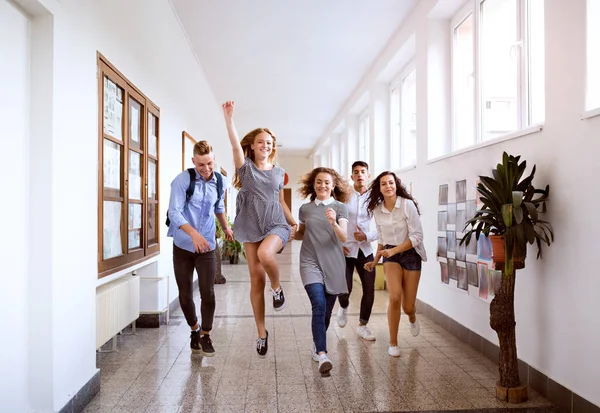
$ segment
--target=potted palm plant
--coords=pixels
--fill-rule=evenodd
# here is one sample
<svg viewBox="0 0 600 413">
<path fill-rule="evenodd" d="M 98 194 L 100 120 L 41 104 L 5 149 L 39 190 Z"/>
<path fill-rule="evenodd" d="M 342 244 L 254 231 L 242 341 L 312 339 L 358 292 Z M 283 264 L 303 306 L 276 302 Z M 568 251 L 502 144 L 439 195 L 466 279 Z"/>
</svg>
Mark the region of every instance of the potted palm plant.
<svg viewBox="0 0 600 413">
<path fill-rule="evenodd" d="M 237 240 L 229 241 L 223 238 L 222 241 L 222 259 L 229 259 L 230 264 L 239 264 L 239 259 L 240 253 L 245 257 L 245 252 L 241 243 Z M 233 229 L 233 224 L 228 220 L 230 228 Z"/>
<path fill-rule="evenodd" d="M 215 216 L 216 234 L 216 246 L 215 250 L 216 262 L 216 268 L 215 275 L 214 284 L 226 284 L 226 279 L 222 273 L 222 256 L 221 245 L 224 238 L 224 234 L 216 217 Z"/>
<path fill-rule="evenodd" d="M 523 179 L 527 161 L 520 162 L 520 156 L 513 156 L 503 152 L 502 160 L 493 171 L 493 177 L 481 176 L 477 189 L 483 206 L 466 223 L 461 243 L 469 244 L 473 233 L 478 240 L 482 234 L 492 238 L 492 254 L 495 269 L 504 270 L 501 285 L 490 305 L 490 326 L 497 333 L 500 345 L 499 362 L 499 379 L 496 390 L 497 398 L 513 403 L 523 402 L 527 400 L 527 386 L 522 386 L 519 377 L 515 330 L 514 297 L 516 270 L 523 268 L 528 244 L 536 244 L 538 249 L 537 258 L 542 258 L 542 244 L 550 245 L 554 239 L 553 231 L 549 222 L 541 219 L 540 215 L 546 211 L 546 203 L 549 198 L 549 185 L 542 189 L 535 188 L 532 183 L 537 168 L 534 164 L 530 175 Z"/>
</svg>

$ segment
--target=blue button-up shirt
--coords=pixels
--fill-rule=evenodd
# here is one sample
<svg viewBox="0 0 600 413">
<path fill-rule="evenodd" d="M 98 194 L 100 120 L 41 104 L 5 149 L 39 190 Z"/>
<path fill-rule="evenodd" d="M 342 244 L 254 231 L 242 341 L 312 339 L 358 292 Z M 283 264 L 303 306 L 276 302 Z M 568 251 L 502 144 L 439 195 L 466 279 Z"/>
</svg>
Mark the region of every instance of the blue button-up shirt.
<svg viewBox="0 0 600 413">
<path fill-rule="evenodd" d="M 216 249 L 216 230 L 214 213 L 224 213 L 224 204 L 225 182 L 223 182 L 223 195 L 216 206 L 218 194 L 216 177 L 213 172 L 211 179 L 205 180 L 196 170 L 196 180 L 194 193 L 189 202 L 186 203 L 186 194 L 190 181 L 189 173 L 186 169 L 172 181 L 168 213 L 170 224 L 167 235 L 173 238 L 175 246 L 195 253 L 192 238 L 179 228 L 186 223 L 190 225 L 207 240 L 211 250 Z"/>
</svg>

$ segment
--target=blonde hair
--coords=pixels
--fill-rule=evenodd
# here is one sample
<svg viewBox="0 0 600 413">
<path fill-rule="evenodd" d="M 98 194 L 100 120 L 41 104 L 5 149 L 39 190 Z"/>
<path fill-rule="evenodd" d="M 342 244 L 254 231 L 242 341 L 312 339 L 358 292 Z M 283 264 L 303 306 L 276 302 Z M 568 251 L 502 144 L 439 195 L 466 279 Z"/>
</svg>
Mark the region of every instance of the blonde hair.
<svg viewBox="0 0 600 413">
<path fill-rule="evenodd" d="M 245 157 L 249 158 L 253 161 L 255 161 L 255 156 L 254 152 L 251 147 L 254 143 L 257 136 L 262 133 L 266 133 L 270 135 L 273 141 L 273 146 L 272 151 L 268 159 L 269 163 L 274 163 L 275 158 L 277 149 L 276 148 L 276 136 L 270 129 L 266 128 L 256 128 L 244 136 L 240 143 Z M 236 172 L 233 179 L 232 184 L 236 189 L 240 189 L 242 185 L 239 177 L 237 171 Z"/>
<path fill-rule="evenodd" d="M 316 197 L 316 193 L 314 187 L 316 178 L 319 173 L 325 173 L 330 175 L 333 180 L 334 188 L 331 195 L 338 201 L 345 203 L 347 202 L 351 194 L 351 188 L 345 180 L 333 169 L 324 167 L 317 167 L 302 177 L 299 182 L 302 186 L 297 191 L 300 197 L 304 199 L 310 197 L 310 201 L 314 201 Z"/>
<path fill-rule="evenodd" d="M 209 154 L 213 152 L 212 146 L 205 140 L 203 140 L 196 143 L 193 148 L 193 155 L 199 155 L 201 156 Z"/>
</svg>

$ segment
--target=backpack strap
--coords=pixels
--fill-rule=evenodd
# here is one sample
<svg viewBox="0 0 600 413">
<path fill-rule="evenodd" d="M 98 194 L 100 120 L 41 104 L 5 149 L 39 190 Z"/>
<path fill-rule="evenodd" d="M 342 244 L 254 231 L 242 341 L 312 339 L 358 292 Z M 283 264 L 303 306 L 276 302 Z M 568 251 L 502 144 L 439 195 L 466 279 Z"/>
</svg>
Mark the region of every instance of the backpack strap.
<svg viewBox="0 0 600 413">
<path fill-rule="evenodd" d="M 186 191 L 186 203 L 188 203 L 192 197 L 194 193 L 195 189 L 196 177 L 196 173 L 195 168 L 191 168 L 187 169 L 188 173 L 189 173 L 190 181 L 189 185 Z"/>
<path fill-rule="evenodd" d="M 213 173 L 214 173 L 216 178 L 217 194 L 217 199 L 214 205 L 214 209 L 218 206 L 219 202 L 223 195 L 224 190 L 223 187 L 223 176 L 218 172 L 214 171 Z"/>
</svg>

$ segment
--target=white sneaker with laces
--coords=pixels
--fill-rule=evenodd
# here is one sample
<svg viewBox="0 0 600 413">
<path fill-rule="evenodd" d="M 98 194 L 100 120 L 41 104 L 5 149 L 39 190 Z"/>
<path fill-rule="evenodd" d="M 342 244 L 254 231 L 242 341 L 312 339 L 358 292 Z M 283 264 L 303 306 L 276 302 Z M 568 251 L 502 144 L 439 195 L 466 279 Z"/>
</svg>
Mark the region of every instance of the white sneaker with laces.
<svg viewBox="0 0 600 413">
<path fill-rule="evenodd" d="M 345 327 L 347 323 L 347 308 L 343 308 L 340 306 L 338 310 L 337 319 L 338 326 L 341 328 Z"/>
<path fill-rule="evenodd" d="M 416 337 L 419 335 L 420 329 L 419 321 L 417 319 L 414 323 L 410 323 L 409 321 L 411 334 L 415 337 Z"/>
<path fill-rule="evenodd" d="M 368 341 L 375 341 L 376 338 L 371 332 L 367 325 L 361 326 L 359 325 L 356 330 L 358 336 Z"/>
<path fill-rule="evenodd" d="M 333 367 L 332 363 L 329 359 L 326 354 L 322 354 L 318 356 L 319 358 L 319 372 L 323 375 L 328 375 L 330 371 Z"/>
<path fill-rule="evenodd" d="M 400 357 L 400 349 L 397 345 L 395 346 L 389 346 L 388 353 L 391 357 Z"/>
<path fill-rule="evenodd" d="M 313 361 L 318 362 L 320 361 L 319 356 L 316 351 L 316 347 L 314 343 L 312 345 L 312 357 Z"/>
</svg>

